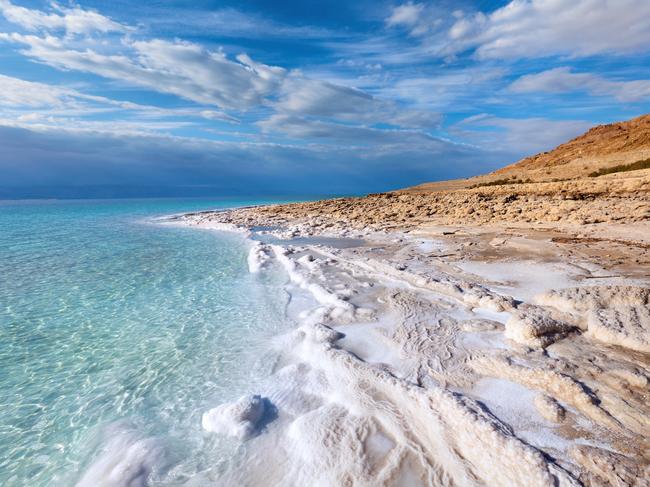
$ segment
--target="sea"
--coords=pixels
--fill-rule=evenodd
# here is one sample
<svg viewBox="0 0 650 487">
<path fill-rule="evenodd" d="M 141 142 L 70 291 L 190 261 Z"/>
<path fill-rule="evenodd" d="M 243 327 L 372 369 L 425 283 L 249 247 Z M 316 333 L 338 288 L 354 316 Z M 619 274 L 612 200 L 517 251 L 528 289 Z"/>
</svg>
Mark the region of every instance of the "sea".
<svg viewBox="0 0 650 487">
<path fill-rule="evenodd" d="M 198 210 L 230 208 L 272 202 L 256 198 L 60 201 L 0 201 L 0 486 L 124 486 L 205 485 L 200 479 L 217 479 L 243 454 L 241 442 L 204 432 L 200 424 L 203 412 L 256 390 L 256 385 L 270 374 L 272 338 L 290 326 L 285 314 L 288 297 L 283 285 L 288 277 L 279 269 L 257 274 L 248 272 L 247 259 L 250 242 L 240 234 L 189 228 L 161 222 L 162 216 Z"/>
</svg>

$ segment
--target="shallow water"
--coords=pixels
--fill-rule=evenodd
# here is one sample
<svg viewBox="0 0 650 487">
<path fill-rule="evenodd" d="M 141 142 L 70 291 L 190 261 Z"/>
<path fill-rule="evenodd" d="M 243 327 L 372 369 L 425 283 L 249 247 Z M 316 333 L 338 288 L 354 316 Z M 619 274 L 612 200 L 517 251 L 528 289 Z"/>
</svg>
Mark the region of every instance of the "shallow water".
<svg viewBox="0 0 650 487">
<path fill-rule="evenodd" d="M 278 270 L 251 276 L 247 270 L 248 244 L 243 236 L 150 223 L 155 216 L 199 209 L 250 205 L 257 201 L 162 200 L 158 201 L 0 202 L 0 481 L 0 485 L 41 486 L 73 485 L 86 475 L 85 481 L 92 485 L 92 472 L 130 457 L 146 473 L 151 472 L 155 485 L 179 485 L 201 473 L 227 467 L 237 447 L 234 442 L 205 434 L 201 429 L 201 415 L 205 410 L 255 390 L 255 385 L 269 373 L 268 338 L 287 326 L 283 311 L 287 300 L 282 284 L 286 277 Z M 138 486 L 138 472 L 122 472 Z M 121 485 L 118 474 L 114 484 L 105 479 L 104 485 Z"/>
</svg>

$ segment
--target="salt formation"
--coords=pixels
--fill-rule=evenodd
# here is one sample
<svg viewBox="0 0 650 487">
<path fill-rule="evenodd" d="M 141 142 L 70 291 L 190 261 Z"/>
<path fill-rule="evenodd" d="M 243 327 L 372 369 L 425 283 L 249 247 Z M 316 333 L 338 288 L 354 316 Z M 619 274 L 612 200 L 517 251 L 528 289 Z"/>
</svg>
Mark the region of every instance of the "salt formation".
<svg viewBox="0 0 650 487">
<path fill-rule="evenodd" d="M 650 353 L 650 288 L 634 286 L 596 286 L 573 288 L 549 292 L 535 298 L 538 303 L 553 307 L 579 316 L 581 327 L 586 330 L 586 335 L 603 343 L 620 346 L 641 352 Z"/>
<path fill-rule="evenodd" d="M 566 411 L 556 400 L 551 397 L 544 394 L 540 394 L 536 396 L 534 403 L 540 414 L 546 419 L 555 423 L 561 423 L 565 418 Z"/>
<path fill-rule="evenodd" d="M 263 244 L 260 242 L 253 242 L 249 251 L 247 259 L 248 267 L 250 273 L 258 273 L 263 267 L 270 258 L 269 254 L 269 250 L 268 246 Z"/>
<path fill-rule="evenodd" d="M 544 348 L 553 343 L 558 339 L 567 335 L 574 327 L 553 317 L 544 308 L 528 305 L 524 305 L 514 311 L 505 326 L 505 336 L 510 339 L 527 346 Z"/>
<path fill-rule="evenodd" d="M 144 438 L 138 435 L 134 429 L 123 423 L 116 423 L 103 430 L 104 444 L 100 454 L 86 470 L 76 485 L 80 487 L 145 487 L 150 485 L 150 477 L 154 471 L 164 469 L 167 465 L 166 451 L 164 445 L 158 440 L 154 438 Z"/>
<path fill-rule="evenodd" d="M 237 401 L 232 403 L 223 404 L 204 413 L 202 420 L 202 425 L 205 430 L 211 432 L 236 437 L 242 440 L 245 440 L 253 436 L 257 431 L 266 409 L 266 401 L 260 395 L 249 395 L 241 398 Z"/>
<path fill-rule="evenodd" d="M 407 470 L 424 485 L 577 485 L 568 473 L 546 460 L 540 452 L 521 442 L 497 419 L 472 400 L 452 393 L 438 386 L 420 388 L 381 369 L 365 363 L 328 340 L 322 342 L 323 334 L 302 332 L 302 340 L 295 348 L 301 359 L 324 375 L 334 401 L 325 403 L 310 413 L 296 418 L 287 433 L 299 451 L 294 452 L 304 476 L 301 480 L 312 485 L 399 485 Z"/>
<path fill-rule="evenodd" d="M 613 285 L 615 286 L 588 286 L 562 289 L 550 291 L 539 296 L 534 300 L 539 304 L 543 304 L 557 308 L 567 312 L 585 313 L 593 309 L 624 306 L 648 306 L 650 302 L 650 288 L 634 286 Z"/>
<path fill-rule="evenodd" d="M 293 466 L 283 477 L 284 483 L 321 486 L 340 485 L 374 486 L 378 485 L 577 485 L 572 476 L 557 465 L 547 460 L 541 452 L 520 441 L 506 426 L 472 399 L 453 393 L 430 380 L 425 389 L 397 376 L 390 366 L 368 363 L 338 345 L 343 336 L 323 321 L 340 322 L 341 316 L 328 312 L 327 308 L 336 308 L 341 303 L 336 299 L 320 299 L 320 293 L 312 293 L 319 307 L 305 316 L 303 323 L 291 336 L 289 348 L 302 367 L 286 366 L 287 372 L 318 376 L 319 388 L 309 387 L 308 398 L 303 402 L 314 404 L 313 409 L 297 414 L 289 423 L 280 444 L 287 445 L 288 464 Z M 390 341 L 423 345 L 403 350 L 418 360 L 440 356 L 452 345 L 453 327 L 443 321 L 436 332 L 423 336 L 419 320 L 427 315 L 411 315 L 417 309 L 409 292 L 403 298 L 394 297 L 390 301 L 400 312 L 402 319 Z M 277 252 L 293 282 L 310 291 L 317 271 L 304 272 L 295 261 L 303 257 L 287 252 Z M 333 288 L 352 271 L 346 264 L 357 265 L 339 260 L 339 266 L 327 275 Z M 500 300 L 483 290 L 480 297 L 487 306 Z M 465 294 L 462 288 L 441 284 L 444 291 Z M 436 344 L 443 333 L 448 333 L 449 341 Z M 277 392 L 280 402 L 288 393 Z M 280 403 L 280 410 L 291 410 Z M 315 402 L 314 394 L 323 399 Z"/>
<path fill-rule="evenodd" d="M 641 352 L 650 353 L 650 308 L 646 306 L 621 306 L 615 308 L 594 310 L 589 314 L 587 334 L 593 338 L 602 342 L 620 346 Z"/>
<path fill-rule="evenodd" d="M 650 483 L 650 467 L 648 463 L 645 465 L 632 461 L 627 457 L 605 449 L 584 445 L 577 445 L 571 449 L 571 456 L 588 470 L 592 474 L 590 480 L 591 485 L 602 485 L 600 478 L 606 480 L 607 485 L 617 486 L 649 487 Z"/>
<path fill-rule="evenodd" d="M 332 291 L 327 289 L 322 285 L 312 281 L 309 277 L 310 270 L 313 270 L 313 266 L 309 265 L 306 272 L 302 270 L 306 263 L 305 261 L 299 262 L 295 261 L 289 257 L 292 253 L 292 249 L 285 249 L 276 245 L 271 246 L 278 261 L 284 268 L 292 281 L 300 287 L 310 292 L 317 302 L 329 308 L 332 317 L 350 320 L 354 317 L 356 307 Z"/>
<path fill-rule="evenodd" d="M 289 316 L 297 321 L 297 328 L 277 340 L 278 356 L 268 388 L 262 392 L 278 407 L 278 418 L 266 434 L 257 436 L 246 445 L 254 452 L 264 452 L 265 462 L 248 461 L 219 479 L 224 485 L 403 486 L 554 486 L 647 485 L 650 461 L 650 406 L 647 401 L 650 367 L 647 346 L 649 287 L 613 285 L 586 286 L 568 271 L 557 279 L 571 288 L 536 293 L 545 285 L 521 283 L 523 291 L 506 278 L 497 285 L 486 278 L 458 273 L 459 266 L 438 257 L 423 256 L 418 239 L 374 234 L 373 248 L 330 249 L 312 246 L 291 247 L 269 246 L 269 252 L 288 273 Z M 449 239 L 456 259 L 465 259 L 483 241 L 457 235 Z M 224 420 L 223 407 L 203 420 L 221 432 L 236 431 L 241 419 Z M 557 255 L 550 239 L 529 241 L 532 250 L 548 247 L 542 255 Z M 303 227 L 295 226 L 286 231 L 303 235 Z M 584 265 L 581 278 L 597 267 Z M 480 249 L 491 256 L 494 248 Z M 479 383 L 492 385 L 481 391 Z"/>
</svg>

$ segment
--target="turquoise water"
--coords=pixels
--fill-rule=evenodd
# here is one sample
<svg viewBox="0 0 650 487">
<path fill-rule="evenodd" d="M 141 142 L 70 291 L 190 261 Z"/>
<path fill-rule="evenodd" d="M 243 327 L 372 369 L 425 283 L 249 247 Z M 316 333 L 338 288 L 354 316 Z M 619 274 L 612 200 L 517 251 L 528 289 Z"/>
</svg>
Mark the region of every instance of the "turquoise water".
<svg viewBox="0 0 650 487">
<path fill-rule="evenodd" d="M 283 314 L 286 298 L 282 285 L 284 278 L 279 270 L 251 276 L 246 269 L 247 243 L 243 236 L 150 223 L 154 216 L 200 209 L 246 205 L 257 201 L 162 200 L 158 201 L 0 202 L 0 485 L 33 486 L 74 485 L 92 465 L 132 447 L 147 458 L 154 485 L 179 485 L 199 473 L 226 467 L 236 446 L 202 432 L 200 422 L 203 411 L 248 392 L 268 373 L 264 358 L 269 338 L 287 326 Z"/>
</svg>

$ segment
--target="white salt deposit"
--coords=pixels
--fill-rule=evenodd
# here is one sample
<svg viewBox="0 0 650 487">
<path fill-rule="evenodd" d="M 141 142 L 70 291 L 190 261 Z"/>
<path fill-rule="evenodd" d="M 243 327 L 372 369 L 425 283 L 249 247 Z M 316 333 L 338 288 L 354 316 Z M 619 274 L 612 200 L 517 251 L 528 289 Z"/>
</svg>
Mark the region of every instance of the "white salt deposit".
<svg viewBox="0 0 650 487">
<path fill-rule="evenodd" d="M 594 426 L 619 438 L 644 434 L 646 428 L 634 387 L 648 385 L 646 375 L 620 357 L 618 368 L 600 368 L 602 349 L 575 350 L 577 346 L 591 346 L 580 329 L 586 330 L 589 313 L 596 311 L 600 323 L 589 325 L 589 332 L 602 340 L 634 348 L 628 316 L 645 317 L 638 309 L 625 314 L 622 307 L 646 306 L 648 299 L 639 303 L 637 293 L 604 291 L 585 300 L 580 292 L 566 290 L 587 272 L 575 266 L 528 261 L 492 263 L 468 262 L 457 264 L 472 276 L 449 271 L 453 264 L 433 268 L 416 260 L 434 248 L 427 241 L 409 239 L 399 240 L 400 249 L 391 254 L 388 239 L 382 252 L 331 250 L 311 246 L 284 248 L 273 244 L 263 251 L 283 266 L 290 279 L 288 315 L 296 318 L 298 328 L 273 342 L 279 352 L 267 389 L 260 391 L 277 406 L 278 416 L 273 428 L 257 436 L 264 413 L 261 396 L 252 396 L 213 409 L 203 416 L 204 429 L 250 440 L 252 460 L 230 471 L 223 485 L 404 486 L 432 485 L 579 486 L 573 474 L 596 471 L 584 458 L 569 453 L 579 442 L 562 436 L 570 426 L 589 433 Z M 378 321 L 360 311 L 370 306 L 382 319 Z M 531 300 L 538 293 L 548 294 L 546 302 Z M 595 440 L 588 433 L 579 441 L 586 444 Z M 571 473 L 552 460 L 560 457 Z M 261 247 L 255 246 L 255 269 Z M 604 335 L 622 327 L 613 338 Z M 600 304 L 586 306 L 590 298 Z M 288 234 L 304 231 L 295 227 Z M 615 457 L 621 465 L 628 460 Z"/>
<path fill-rule="evenodd" d="M 164 445 L 158 440 L 154 438 L 141 437 L 134 429 L 123 423 L 116 423 L 105 428 L 103 446 L 99 455 L 90 466 L 86 468 L 83 475 L 76 485 L 80 487 L 145 487 L 150 485 L 150 477 L 154 471 L 165 469 L 168 461 Z"/>
<path fill-rule="evenodd" d="M 566 265 L 528 261 L 524 262 L 489 262 L 465 261 L 454 264 L 464 271 L 475 275 L 495 284 L 493 289 L 502 289 L 509 292 L 513 297 L 526 301 L 530 301 L 532 297 L 544 291 L 569 287 L 573 284 L 575 278 L 581 275 L 575 268 Z"/>
<path fill-rule="evenodd" d="M 258 273 L 264 266 L 270 258 L 269 251 L 270 250 L 268 246 L 263 244 L 260 242 L 252 242 L 249 252 L 247 260 L 249 271 L 251 273 Z"/>
<path fill-rule="evenodd" d="M 496 415 L 509 426 L 510 426 L 517 435 L 534 446 L 548 448 L 565 452 L 571 443 L 554 432 L 554 428 L 541 416 L 536 407 L 537 403 L 537 398 L 534 392 L 514 382 L 508 380 L 489 378 L 484 378 L 479 381 L 472 392 Z"/>
<path fill-rule="evenodd" d="M 305 270 L 302 263 L 297 262 L 289 257 L 291 251 L 282 247 L 275 245 L 270 245 L 278 262 L 283 266 L 292 282 L 311 293 L 318 303 L 329 308 L 332 317 L 339 318 L 347 317 L 350 320 L 354 314 L 356 308 L 350 303 L 346 301 L 333 292 L 328 290 L 320 284 L 312 281 L 313 277 L 309 274 L 314 271 L 311 265 Z"/>
<path fill-rule="evenodd" d="M 254 435 L 257 431 L 258 426 L 264 415 L 266 407 L 266 402 L 260 395 L 249 395 L 241 397 L 238 401 L 231 403 L 223 404 L 204 413 L 202 420 L 202 425 L 205 430 L 211 432 L 235 437 L 244 440 L 248 439 Z"/>
<path fill-rule="evenodd" d="M 247 228 L 228 223 L 211 222 L 209 223 L 204 223 L 200 224 L 200 227 L 206 229 L 220 231 L 237 233 L 249 236 L 252 233 Z"/>
<path fill-rule="evenodd" d="M 534 298 L 536 302 L 582 317 L 581 325 L 586 331 L 586 336 L 607 344 L 616 345 L 647 353 L 650 352 L 650 287 L 612 285 L 614 286 L 589 286 L 549 291 Z"/>
<path fill-rule="evenodd" d="M 571 332 L 575 327 L 567 323 L 556 319 L 550 315 L 548 311 L 540 307 L 528 305 L 524 305 L 515 311 L 506 323 L 505 328 L 505 336 L 510 339 L 527 346 L 544 348 Z"/>
<path fill-rule="evenodd" d="M 589 314 L 587 335 L 601 342 L 620 346 L 641 352 L 650 353 L 650 306 L 619 306 L 614 308 L 594 310 Z"/>
</svg>

